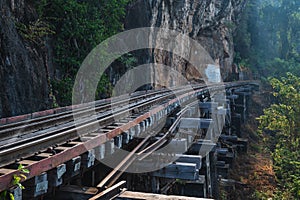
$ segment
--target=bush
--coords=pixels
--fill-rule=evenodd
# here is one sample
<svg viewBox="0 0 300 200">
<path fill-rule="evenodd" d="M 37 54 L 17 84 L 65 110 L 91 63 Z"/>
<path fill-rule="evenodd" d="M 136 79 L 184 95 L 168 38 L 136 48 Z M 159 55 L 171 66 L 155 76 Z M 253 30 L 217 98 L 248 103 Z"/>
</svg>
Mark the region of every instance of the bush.
<svg viewBox="0 0 300 200">
<path fill-rule="evenodd" d="M 277 192 L 276 199 L 300 199 L 300 160 L 299 162 L 300 154 L 300 78 L 288 72 L 287 76 L 280 79 L 274 78 L 270 79 L 270 83 L 275 91 L 273 95 L 277 98 L 277 103 L 271 105 L 271 107 L 264 110 L 264 114 L 259 119 L 261 132 L 273 131 L 274 134 L 269 138 L 273 139 L 272 143 L 276 144 L 272 154 L 276 176 L 280 185 L 282 192 Z"/>
<path fill-rule="evenodd" d="M 52 37 L 55 52 L 54 59 L 59 76 L 57 74 L 55 80 L 53 80 L 53 90 L 59 105 L 62 106 L 71 104 L 72 92 L 75 77 L 80 66 L 83 61 L 93 48 L 101 42 L 111 36 L 119 32 L 123 29 L 123 19 L 126 13 L 126 9 L 125 8 L 129 0 L 93 0 L 89 1 L 67 0 L 43 0 L 39 1 L 36 1 L 36 7 L 39 14 L 39 18 L 54 29 L 52 33 L 56 33 Z M 103 93 L 102 95 L 96 94 L 97 97 L 106 96 L 111 93 L 111 88 L 108 86 L 109 78 L 108 81 L 100 81 L 99 89 L 96 91 Z"/>
</svg>

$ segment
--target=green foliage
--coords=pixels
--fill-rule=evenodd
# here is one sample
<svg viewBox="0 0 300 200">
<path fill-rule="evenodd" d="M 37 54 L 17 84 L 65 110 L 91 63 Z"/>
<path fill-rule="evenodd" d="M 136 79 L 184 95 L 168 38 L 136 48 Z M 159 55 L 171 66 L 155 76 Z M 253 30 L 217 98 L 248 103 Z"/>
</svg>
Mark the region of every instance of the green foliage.
<svg viewBox="0 0 300 200">
<path fill-rule="evenodd" d="M 132 54 L 128 53 L 126 54 L 121 56 L 121 57 L 117 60 L 121 63 L 127 67 L 125 68 L 132 68 L 137 62 L 137 60 Z"/>
<path fill-rule="evenodd" d="M 44 21 L 40 19 L 35 20 L 37 21 L 31 22 L 27 25 L 23 23 L 19 22 L 16 23 L 16 25 L 20 34 L 21 34 L 23 38 L 38 45 L 42 45 L 44 41 L 44 37 L 54 34 L 53 27 L 51 27 L 51 25 Z"/>
<path fill-rule="evenodd" d="M 288 71 L 298 76 L 300 76 L 300 62 L 298 62 L 294 59 L 284 60 L 285 59 L 275 58 L 274 59 L 266 62 L 264 67 L 267 72 L 268 70 L 268 74 L 273 77 L 277 77 L 278 78 L 284 74 Z"/>
<path fill-rule="evenodd" d="M 241 59 L 235 61 L 239 64 L 240 60 L 247 60 L 251 69 L 266 77 L 271 76 L 279 77 L 289 71 L 295 73 L 299 73 L 300 69 L 299 63 L 300 61 L 300 34 L 299 30 L 300 22 L 300 0 L 254 0 L 252 1 L 248 1 L 247 7 L 242 17 L 241 23 L 237 29 L 237 33 L 235 39 L 235 48 Z"/>
<path fill-rule="evenodd" d="M 108 77 L 105 75 L 103 75 L 100 79 L 99 83 L 98 84 L 97 90 L 95 96 L 96 94 L 96 99 L 106 98 L 111 96 L 112 94 L 113 87 L 112 86 L 110 82 Z"/>
<path fill-rule="evenodd" d="M 4 191 L 0 193 L 0 200 L 8 200 L 6 199 L 14 200 L 14 198 L 13 194 L 7 191 Z"/>
<path fill-rule="evenodd" d="M 249 59 L 246 59 L 242 58 L 240 54 L 238 53 L 236 53 L 234 60 L 237 64 L 238 62 L 238 65 L 239 69 L 244 68 L 251 68 L 251 66 L 249 62 Z"/>
<path fill-rule="evenodd" d="M 41 1 L 36 1 L 36 7 L 39 17 L 54 27 L 55 34 L 53 36 L 54 51 L 55 53 L 54 58 L 59 76 L 53 81 L 53 90 L 59 105 L 71 105 L 72 90 L 76 74 L 82 62 L 94 47 L 109 37 L 123 30 L 123 22 L 126 12 L 125 8 L 129 0 L 93 0 L 89 1 L 67 0 L 43 0 Z M 106 94 L 110 94 L 110 88 L 107 81 L 101 80 L 98 91 Z M 97 97 L 102 95 L 96 94 Z M 107 91 L 103 90 L 107 87 Z"/>
<path fill-rule="evenodd" d="M 13 175 L 13 178 L 11 184 L 14 186 L 16 186 L 22 189 L 22 190 L 26 188 L 21 184 L 22 179 L 23 180 L 26 180 L 27 178 L 28 177 L 24 174 L 28 174 L 31 172 L 27 169 L 25 169 L 25 167 L 23 165 L 19 164 L 18 169 L 18 173 Z M 4 191 L 0 193 L 0 200 L 7 200 L 9 198 L 10 200 L 14 200 L 14 198 L 13 194 L 7 191 Z"/>
<path fill-rule="evenodd" d="M 274 95 L 277 99 L 278 102 L 269 108 L 264 110 L 264 114 L 258 119 L 260 123 L 259 130 L 266 132 L 271 131 L 275 134 L 270 138 L 275 147 L 272 154 L 275 172 L 283 192 L 277 192 L 276 198 L 281 199 L 300 199 L 300 164 L 299 160 L 300 156 L 300 78 L 288 72 L 287 76 L 280 79 L 273 78 L 269 80 L 274 90 Z"/>
<path fill-rule="evenodd" d="M 58 102 L 62 105 L 71 105 L 72 91 L 73 86 L 74 82 L 70 77 L 66 77 L 60 80 L 53 80 L 52 82 L 53 92 L 57 102 Z"/>
<path fill-rule="evenodd" d="M 268 200 L 269 198 L 269 197 L 266 193 L 262 192 L 256 190 L 252 195 L 252 197 L 251 195 L 252 199 L 263 200 Z"/>
<path fill-rule="evenodd" d="M 14 185 L 20 187 L 21 189 L 25 189 L 23 185 L 21 183 L 22 178 L 24 180 L 28 179 L 26 178 L 28 177 L 24 174 L 28 174 L 30 173 L 28 169 L 25 169 L 23 165 L 19 164 L 18 169 L 19 174 L 18 172 L 18 174 L 14 174 L 13 176 L 12 185 Z"/>
</svg>

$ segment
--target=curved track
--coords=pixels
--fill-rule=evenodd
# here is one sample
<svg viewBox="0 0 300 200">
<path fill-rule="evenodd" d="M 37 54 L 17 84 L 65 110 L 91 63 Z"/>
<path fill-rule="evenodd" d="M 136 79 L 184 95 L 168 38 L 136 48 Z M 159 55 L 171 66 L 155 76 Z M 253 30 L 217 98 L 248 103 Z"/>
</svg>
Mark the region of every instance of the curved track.
<svg viewBox="0 0 300 200">
<path fill-rule="evenodd" d="M 85 141 L 80 141 L 74 146 L 70 146 L 69 151 L 73 152 L 72 156 L 79 155 L 98 146 L 140 123 L 153 117 L 157 117 L 159 113 L 167 112 L 180 106 L 190 103 L 192 98 L 196 99 L 208 96 L 210 92 L 215 92 L 222 91 L 226 88 L 231 89 L 249 85 L 258 86 L 250 82 L 234 82 L 234 83 L 203 85 L 193 85 L 192 90 L 190 86 L 178 88 L 171 91 L 167 90 L 153 91 L 146 93 L 136 93 L 129 99 L 117 100 L 113 103 L 110 101 L 102 101 L 96 102 L 82 106 L 73 110 L 23 121 L 0 126 L 0 167 L 6 169 L 9 165 L 26 158 L 39 153 L 45 152 L 50 149 L 54 149 L 59 146 L 67 142 L 77 140 L 79 137 L 90 138 Z M 49 163 L 45 170 L 53 168 L 64 162 L 68 161 L 72 157 L 63 155 L 64 152 L 55 153 L 54 150 L 53 156 L 37 161 L 44 165 Z M 0 192 L 10 186 L 9 185 L 14 169 L 10 168 L 11 170 L 7 173 L 2 173 L 0 168 Z M 165 141 L 165 136 L 155 144 L 146 148 L 141 152 L 146 153 L 150 153 L 161 146 Z M 28 178 L 33 177 L 41 173 L 41 170 L 34 170 L 32 166 L 28 164 L 27 168 L 31 170 Z M 73 119 L 74 115 L 83 119 L 74 123 Z M 130 113 L 132 116 L 128 117 L 126 113 Z M 95 105 L 95 110 L 92 106 Z M 80 129 L 80 134 L 77 133 Z"/>
</svg>

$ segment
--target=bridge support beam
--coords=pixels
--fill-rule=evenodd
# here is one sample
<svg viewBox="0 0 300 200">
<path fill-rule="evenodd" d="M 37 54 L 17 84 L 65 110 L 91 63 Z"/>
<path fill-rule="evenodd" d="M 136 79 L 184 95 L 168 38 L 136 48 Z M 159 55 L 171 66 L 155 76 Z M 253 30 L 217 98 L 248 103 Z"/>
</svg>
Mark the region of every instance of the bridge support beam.
<svg viewBox="0 0 300 200">
<path fill-rule="evenodd" d="M 25 190 L 23 192 L 24 199 L 31 199 L 39 196 L 43 194 L 46 194 L 48 190 L 48 181 L 47 177 L 48 177 L 46 172 L 45 172 L 40 175 L 33 178 L 24 183 Z"/>
<path fill-rule="evenodd" d="M 66 164 L 62 164 L 50 171 L 49 172 L 48 174 L 49 178 L 49 187 L 57 187 L 61 185 L 62 185 L 63 181 L 63 176 L 66 172 Z"/>
<path fill-rule="evenodd" d="M 151 173 L 152 176 L 157 177 L 173 179 L 190 180 L 195 180 L 199 179 L 199 172 L 197 168 L 196 164 L 192 163 L 183 163 L 175 162 L 175 164 L 171 164 L 166 167 L 165 167 L 162 169 Z"/>
</svg>

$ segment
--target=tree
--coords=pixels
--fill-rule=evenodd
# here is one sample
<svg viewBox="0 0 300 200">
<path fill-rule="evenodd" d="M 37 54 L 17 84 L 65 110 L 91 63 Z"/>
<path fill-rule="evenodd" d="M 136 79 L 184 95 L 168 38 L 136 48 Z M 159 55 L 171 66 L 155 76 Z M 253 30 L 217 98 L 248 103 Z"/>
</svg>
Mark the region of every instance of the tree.
<svg viewBox="0 0 300 200">
<path fill-rule="evenodd" d="M 270 79 L 270 82 L 274 90 L 274 95 L 278 103 L 272 104 L 270 108 L 264 110 L 264 114 L 258 119 L 260 123 L 260 130 L 266 132 L 271 131 L 274 133 L 271 137 L 272 142 L 274 145 L 274 149 L 272 153 L 276 175 L 283 191 L 277 194 L 283 199 L 300 199 L 300 160 L 299 162 L 300 154 L 300 78 L 288 72 L 286 77 L 281 78 L 281 80 L 274 78 Z"/>
<path fill-rule="evenodd" d="M 235 48 L 237 52 L 237 57 L 236 62 L 239 63 L 247 60 L 248 65 L 253 71 L 257 71 L 265 77 L 272 76 L 280 77 L 281 76 L 288 71 L 295 73 L 300 70 L 299 65 L 292 65 L 298 67 L 293 71 L 291 66 L 288 70 L 284 65 L 273 65 L 275 59 L 291 63 L 300 62 L 300 9 L 299 11 L 300 4 L 300 0 L 254 0 L 248 2 L 247 8 L 242 19 L 241 24 L 238 28 L 237 36 L 235 38 Z"/>
<path fill-rule="evenodd" d="M 71 105 L 72 90 L 77 72 L 82 62 L 94 47 L 109 37 L 123 30 L 123 22 L 126 12 L 126 6 L 130 0 L 92 0 L 88 1 L 68 0 L 42 0 L 40 1 L 36 1 L 36 7 L 39 14 L 39 17 L 51 25 L 55 29 L 51 39 L 54 50 L 54 59 L 56 67 L 56 72 L 54 80 L 52 80 L 53 90 L 57 100 L 60 106 Z M 106 96 L 111 92 L 110 81 L 107 77 L 102 77 L 97 92 L 96 97 Z"/>
</svg>

